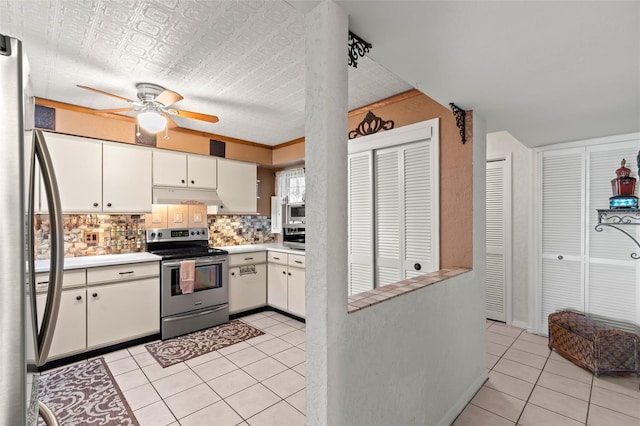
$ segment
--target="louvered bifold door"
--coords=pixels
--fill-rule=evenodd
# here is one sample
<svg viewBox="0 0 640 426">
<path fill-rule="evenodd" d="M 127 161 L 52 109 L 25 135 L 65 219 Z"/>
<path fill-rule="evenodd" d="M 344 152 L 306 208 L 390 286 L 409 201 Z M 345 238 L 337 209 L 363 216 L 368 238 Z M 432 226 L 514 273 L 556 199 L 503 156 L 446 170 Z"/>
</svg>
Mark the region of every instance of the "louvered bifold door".
<svg viewBox="0 0 640 426">
<path fill-rule="evenodd" d="M 577 148 L 542 152 L 541 157 L 541 207 L 542 211 L 541 230 L 541 246 L 542 250 L 541 279 L 542 294 L 541 301 L 541 323 L 538 331 L 544 334 L 548 334 L 548 315 L 558 310 L 569 309 L 584 310 L 584 260 L 585 186 L 585 148 Z"/>
<path fill-rule="evenodd" d="M 505 238 L 506 234 L 506 217 L 505 206 L 507 194 L 506 189 L 506 160 L 487 162 L 486 169 L 486 300 L 486 318 L 498 321 L 506 321 L 506 306 L 505 302 L 506 286 L 506 254 L 505 250 L 506 242 Z"/>
<path fill-rule="evenodd" d="M 372 151 L 349 155 L 348 160 L 348 186 L 349 238 L 348 244 L 349 250 L 348 257 L 349 274 L 348 278 L 349 284 L 349 295 L 360 293 L 372 289 L 374 285 L 373 268 L 373 241 L 374 237 L 373 222 L 373 176 Z"/>
<path fill-rule="evenodd" d="M 404 272 L 402 279 L 407 279 L 439 269 L 437 249 L 433 247 L 439 245 L 438 232 L 436 228 L 438 209 L 434 207 L 435 181 L 433 177 L 434 169 L 432 150 L 432 145 L 429 140 L 409 144 L 402 147 L 402 163 L 403 177 L 401 191 L 403 195 L 402 205 L 403 209 L 401 239 L 402 237 L 404 250 L 403 267 Z"/>
<path fill-rule="evenodd" d="M 587 251 L 588 259 L 586 295 L 586 310 L 592 315 L 608 322 L 617 327 L 636 332 L 640 319 L 638 261 L 629 257 L 632 252 L 638 253 L 638 248 L 631 239 L 618 230 L 605 227 L 600 233 L 594 229 L 598 222 L 597 209 L 607 209 L 609 205 L 609 197 L 613 196 L 610 181 L 616 177 L 615 172 L 624 157 L 633 177 L 637 176 L 636 156 L 640 145 L 638 141 L 627 142 L 590 147 L 588 151 L 588 175 L 589 189 L 587 194 L 588 208 L 588 238 Z M 638 226 L 620 227 L 638 239 Z"/>
<path fill-rule="evenodd" d="M 400 149 L 396 147 L 374 151 L 374 167 L 375 220 L 375 283 L 376 287 L 394 283 L 402 280 L 401 267 L 401 241 L 400 237 L 402 212 L 400 185 Z"/>
</svg>

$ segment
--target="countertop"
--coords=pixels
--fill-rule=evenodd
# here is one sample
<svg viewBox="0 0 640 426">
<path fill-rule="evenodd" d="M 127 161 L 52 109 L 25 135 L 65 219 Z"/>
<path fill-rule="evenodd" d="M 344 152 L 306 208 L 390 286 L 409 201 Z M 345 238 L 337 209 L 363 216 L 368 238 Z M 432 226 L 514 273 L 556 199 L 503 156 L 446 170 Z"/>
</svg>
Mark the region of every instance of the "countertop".
<svg viewBox="0 0 640 426">
<path fill-rule="evenodd" d="M 64 258 L 64 269 L 66 270 L 87 268 L 103 266 L 108 266 L 132 263 L 137 263 L 155 261 L 160 261 L 162 257 L 146 252 L 139 252 L 137 253 L 117 254 L 93 256 L 87 256 L 68 258 Z M 37 273 L 49 271 L 50 260 L 39 260 L 35 262 L 35 272 Z"/>
<path fill-rule="evenodd" d="M 254 244 L 231 246 L 216 246 L 215 248 L 223 249 L 227 251 L 231 254 L 244 253 L 260 251 L 276 251 L 290 254 L 305 255 L 305 251 L 303 250 L 289 248 L 284 246 L 280 243 L 269 243 L 265 244 Z"/>
<path fill-rule="evenodd" d="M 160 261 L 162 257 L 146 252 L 137 252 L 139 253 L 118 254 L 94 256 L 87 256 L 68 258 L 64 258 L 64 269 L 67 270 L 117 265 L 132 263 L 139 263 L 153 261 Z M 234 246 L 221 246 L 215 247 L 226 250 L 231 254 L 246 253 L 260 251 L 275 251 L 292 254 L 305 255 L 304 250 L 293 249 L 285 246 L 279 243 L 270 243 L 266 244 L 254 244 Z M 39 260 L 35 262 L 35 273 L 49 272 L 50 260 Z"/>
</svg>

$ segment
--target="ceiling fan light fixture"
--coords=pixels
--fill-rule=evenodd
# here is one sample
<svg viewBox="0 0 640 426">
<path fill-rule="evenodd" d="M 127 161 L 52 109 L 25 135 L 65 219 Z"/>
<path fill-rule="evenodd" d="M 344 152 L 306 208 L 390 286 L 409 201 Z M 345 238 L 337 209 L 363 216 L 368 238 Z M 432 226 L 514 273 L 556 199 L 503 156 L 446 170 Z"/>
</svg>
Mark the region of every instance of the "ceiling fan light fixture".
<svg viewBox="0 0 640 426">
<path fill-rule="evenodd" d="M 138 124 L 146 131 L 150 133 L 157 133 L 165 129 L 167 125 L 167 121 L 165 117 L 156 111 L 151 110 L 147 110 L 142 112 L 137 116 Z"/>
</svg>

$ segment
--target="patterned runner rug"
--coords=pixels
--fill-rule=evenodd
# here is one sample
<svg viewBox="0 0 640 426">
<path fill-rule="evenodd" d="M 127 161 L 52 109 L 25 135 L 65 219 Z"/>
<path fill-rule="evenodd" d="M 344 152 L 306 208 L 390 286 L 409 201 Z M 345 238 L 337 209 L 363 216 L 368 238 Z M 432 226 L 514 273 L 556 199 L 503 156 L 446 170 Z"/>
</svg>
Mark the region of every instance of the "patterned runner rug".
<svg viewBox="0 0 640 426">
<path fill-rule="evenodd" d="M 228 323 L 167 340 L 153 343 L 145 345 L 148 351 L 163 368 L 176 364 L 248 339 L 265 334 L 265 333 L 239 320 L 233 320 Z"/>
<path fill-rule="evenodd" d="M 38 392 L 40 400 L 44 402 L 56 415 L 60 425 L 103 425 L 116 426 L 121 425 L 140 426 L 102 357 L 92 360 L 76 364 L 46 373 L 40 374 Z M 45 422 L 40 418 L 38 424 L 43 426 Z"/>
</svg>

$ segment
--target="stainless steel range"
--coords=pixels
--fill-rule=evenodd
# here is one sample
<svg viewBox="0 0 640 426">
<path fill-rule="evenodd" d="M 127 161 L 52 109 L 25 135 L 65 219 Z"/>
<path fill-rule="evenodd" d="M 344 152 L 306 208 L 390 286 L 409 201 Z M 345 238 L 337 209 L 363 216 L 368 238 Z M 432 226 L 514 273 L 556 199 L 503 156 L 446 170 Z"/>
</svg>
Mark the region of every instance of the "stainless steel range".
<svg viewBox="0 0 640 426">
<path fill-rule="evenodd" d="M 228 267 L 227 258 L 228 252 L 218 249 L 209 248 L 209 234 L 207 228 L 185 228 L 183 229 L 150 229 L 146 231 L 147 251 L 162 257 L 160 274 L 161 290 L 161 340 L 166 339 L 228 322 L 229 318 L 228 297 Z M 189 285 L 185 287 L 185 281 L 189 281 Z"/>
</svg>

